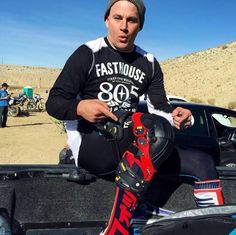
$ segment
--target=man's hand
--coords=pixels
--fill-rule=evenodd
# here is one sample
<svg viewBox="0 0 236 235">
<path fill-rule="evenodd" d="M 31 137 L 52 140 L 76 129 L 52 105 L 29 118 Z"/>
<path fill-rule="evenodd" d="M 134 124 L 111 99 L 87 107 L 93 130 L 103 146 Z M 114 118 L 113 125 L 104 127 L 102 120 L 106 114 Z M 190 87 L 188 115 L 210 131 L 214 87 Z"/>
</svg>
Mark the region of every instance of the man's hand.
<svg viewBox="0 0 236 235">
<path fill-rule="evenodd" d="M 116 116 L 112 113 L 106 103 L 101 101 L 97 99 L 89 99 L 87 100 L 81 100 L 78 105 L 77 108 L 77 115 L 81 116 L 88 121 L 93 123 L 98 122 L 100 122 L 107 118 L 110 118 L 116 121 L 118 120 Z"/>
<path fill-rule="evenodd" d="M 173 110 L 172 114 L 174 125 L 175 128 L 180 129 L 186 128 L 190 126 L 191 122 L 192 115 L 190 110 L 179 107 L 178 107 Z"/>
</svg>

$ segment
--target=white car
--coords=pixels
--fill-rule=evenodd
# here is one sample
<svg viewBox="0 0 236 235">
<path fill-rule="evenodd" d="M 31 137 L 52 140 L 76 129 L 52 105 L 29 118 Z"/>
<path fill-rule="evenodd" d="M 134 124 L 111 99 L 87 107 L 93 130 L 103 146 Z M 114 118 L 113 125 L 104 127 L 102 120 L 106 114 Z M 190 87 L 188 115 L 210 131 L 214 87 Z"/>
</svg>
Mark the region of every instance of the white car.
<svg viewBox="0 0 236 235">
<path fill-rule="evenodd" d="M 167 95 L 167 99 L 170 101 L 181 102 L 190 102 L 188 100 L 182 97 L 170 95 Z M 145 100 L 145 95 L 144 95 L 140 97 L 140 101 Z"/>
<path fill-rule="evenodd" d="M 182 102 L 190 102 L 188 100 L 182 97 L 170 95 L 167 95 L 167 97 L 169 101 Z"/>
</svg>

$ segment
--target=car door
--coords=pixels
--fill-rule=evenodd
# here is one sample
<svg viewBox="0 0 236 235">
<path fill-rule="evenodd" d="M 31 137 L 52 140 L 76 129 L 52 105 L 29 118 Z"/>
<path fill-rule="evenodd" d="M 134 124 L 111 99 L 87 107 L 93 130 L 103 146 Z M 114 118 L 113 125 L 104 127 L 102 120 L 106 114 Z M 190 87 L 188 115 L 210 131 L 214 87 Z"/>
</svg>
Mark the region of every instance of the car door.
<svg viewBox="0 0 236 235">
<path fill-rule="evenodd" d="M 208 120 L 206 114 L 205 109 L 197 107 L 195 108 L 191 106 L 192 107 L 184 107 L 190 109 L 194 118 L 194 124 L 193 126 L 186 129 L 180 130 L 175 129 L 176 137 L 176 143 L 180 146 L 188 148 L 190 147 L 192 148 L 196 148 L 209 154 L 213 157 L 216 164 L 219 165 L 219 161 L 220 153 L 218 142 L 214 136 L 212 127 L 208 122 Z"/>
<path fill-rule="evenodd" d="M 221 165 L 223 166 L 236 167 L 236 113 L 229 111 L 225 109 L 219 110 L 221 109 L 212 109 L 210 110 L 209 111 L 210 117 L 214 126 L 217 135 L 216 138 L 219 144 L 221 157 L 220 164 Z"/>
</svg>

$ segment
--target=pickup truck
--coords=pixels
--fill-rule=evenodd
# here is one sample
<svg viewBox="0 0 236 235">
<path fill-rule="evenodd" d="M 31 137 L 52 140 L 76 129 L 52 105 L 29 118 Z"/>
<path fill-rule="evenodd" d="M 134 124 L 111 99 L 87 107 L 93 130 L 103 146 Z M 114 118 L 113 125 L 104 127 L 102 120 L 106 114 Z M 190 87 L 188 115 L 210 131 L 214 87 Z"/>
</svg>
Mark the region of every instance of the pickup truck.
<svg viewBox="0 0 236 235">
<path fill-rule="evenodd" d="M 198 104 L 187 102 L 170 102 L 174 108 L 178 106 L 189 109 L 192 113 L 195 121 L 193 126 L 189 128 L 182 130 L 175 130 L 176 143 L 184 147 L 191 147 L 199 149 L 213 156 L 214 159 L 217 166 L 236 167 L 236 111 L 220 107 L 210 105 L 202 104 Z M 143 112 L 147 112 L 146 101 L 141 101 L 139 107 L 139 111 Z"/>
<path fill-rule="evenodd" d="M 73 172 L 78 170 L 74 164 L 38 165 L 31 165 L 0 165 L 0 234 L 19 235 L 66 235 L 93 235 L 98 234 L 106 227 L 111 211 L 115 194 L 115 186 L 114 182 L 104 179 L 96 177 L 89 181 L 77 182 L 69 179 Z M 231 152 L 235 160 L 235 127 L 236 113 L 233 111 L 212 107 L 192 104 L 186 102 L 182 103 L 171 104 L 174 106 L 180 106 L 188 108 L 192 111 L 195 119 L 195 123 L 193 127 L 183 131 L 176 131 L 176 141 L 182 144 L 198 147 L 215 154 L 223 160 L 223 152 Z M 151 219 L 165 216 L 168 220 L 167 212 L 171 213 L 185 210 L 196 207 L 194 199 L 192 194 L 193 186 L 176 176 L 172 177 L 170 176 L 162 177 L 157 174 L 157 178 L 152 182 L 153 184 L 145 194 L 145 201 L 153 205 L 158 209 L 151 213 Z M 236 199 L 235 189 L 236 187 L 236 168 L 218 166 L 217 170 L 222 181 L 225 204 L 230 206 L 235 205 Z M 132 223 L 131 230 L 136 228 L 145 229 L 146 225 L 146 220 L 138 219 Z M 203 234 L 198 230 L 202 228 L 202 224 L 194 230 L 198 233 L 187 232 L 184 234 Z M 139 209 L 144 212 L 148 210 L 144 205 L 140 204 Z M 223 233 L 210 231 L 204 234 L 227 234 Z M 186 229 L 189 227 L 187 222 L 180 226 Z M 175 228 L 169 234 L 177 234 Z M 145 102 L 140 108 L 147 109 Z M 236 208 L 234 214 L 231 218 L 235 218 Z M 132 234 L 139 234 L 134 230 Z M 146 232 L 141 234 L 155 234 Z M 214 226 L 217 223 L 215 219 Z M 161 231 L 158 226 L 158 231 Z"/>
</svg>

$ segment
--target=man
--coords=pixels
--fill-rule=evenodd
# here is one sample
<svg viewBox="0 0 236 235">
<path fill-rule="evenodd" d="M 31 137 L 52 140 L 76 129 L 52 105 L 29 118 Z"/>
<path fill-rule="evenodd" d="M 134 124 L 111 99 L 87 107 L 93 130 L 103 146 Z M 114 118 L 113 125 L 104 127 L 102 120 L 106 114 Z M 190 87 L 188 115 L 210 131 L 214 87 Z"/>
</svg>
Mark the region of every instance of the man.
<svg viewBox="0 0 236 235">
<path fill-rule="evenodd" d="M 79 150 L 78 165 L 95 174 L 105 176 L 114 174 L 117 186 L 116 195 L 112 212 L 109 223 L 103 234 L 129 234 L 130 221 L 137 204 L 146 190 L 157 168 L 165 161 L 172 151 L 173 147 L 173 131 L 171 125 L 178 129 L 191 126 L 192 116 L 189 110 L 178 107 L 173 110 L 167 100 L 163 82 L 163 73 L 155 57 L 134 44 L 137 34 L 143 27 L 145 15 L 145 7 L 142 0 L 110 0 L 105 15 L 105 24 L 108 30 L 107 37 L 94 40 L 79 47 L 68 60 L 50 92 L 46 105 L 49 114 L 60 120 L 74 120 L 79 119 L 78 129 L 81 135 Z M 135 113 L 140 98 L 144 93 L 147 97 L 147 103 L 150 114 Z"/>
<path fill-rule="evenodd" d="M 7 91 L 8 87 L 9 87 L 7 83 L 4 83 L 3 82 L 2 87 L 0 91 L 0 128 L 2 128 L 6 127 L 7 120 L 8 106 L 8 101 L 10 97 L 10 96 Z"/>
</svg>

